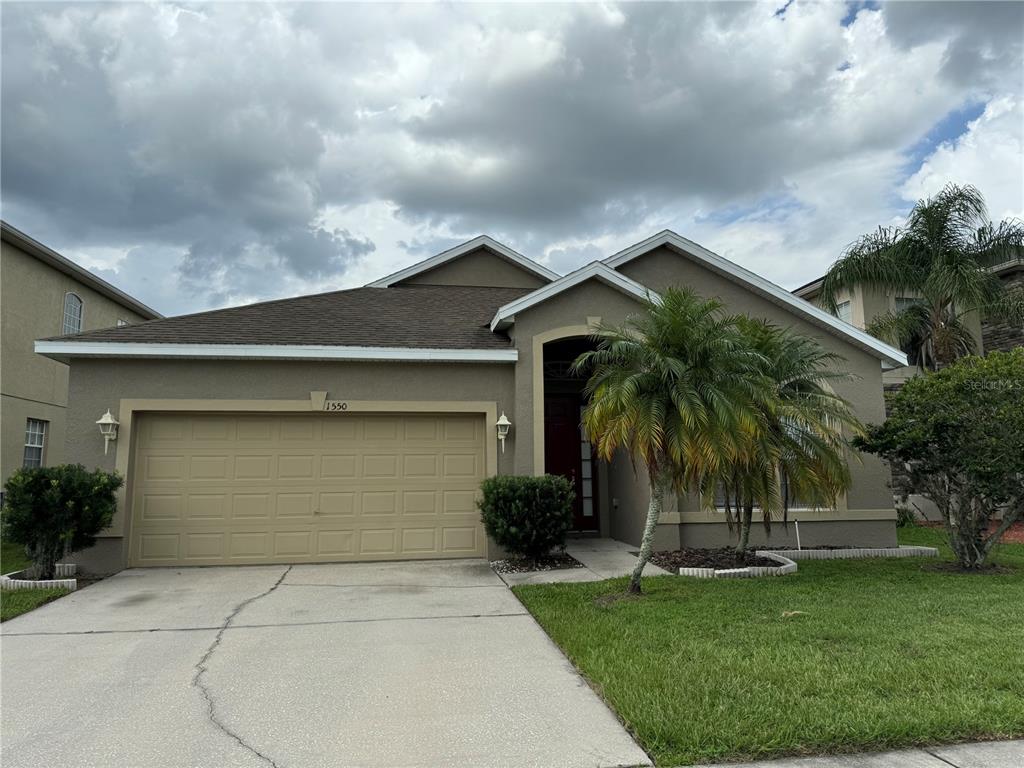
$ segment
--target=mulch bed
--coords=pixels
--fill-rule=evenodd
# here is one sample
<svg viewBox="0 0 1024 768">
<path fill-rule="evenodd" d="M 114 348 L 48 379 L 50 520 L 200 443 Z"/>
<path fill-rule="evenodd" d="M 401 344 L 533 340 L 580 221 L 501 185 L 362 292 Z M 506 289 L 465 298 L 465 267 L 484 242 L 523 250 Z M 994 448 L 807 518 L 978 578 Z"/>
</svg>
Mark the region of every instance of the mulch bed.
<svg viewBox="0 0 1024 768">
<path fill-rule="evenodd" d="M 579 568 L 585 567 L 581 563 L 566 553 L 560 553 L 541 557 L 537 561 L 521 558 L 513 558 L 491 562 L 492 569 L 498 573 L 517 573 Z"/>
<path fill-rule="evenodd" d="M 734 548 L 727 547 L 716 549 L 708 549 L 688 548 L 671 551 L 663 551 L 652 553 L 651 562 L 660 567 L 675 573 L 682 567 L 694 568 L 734 569 L 751 566 L 762 567 L 781 567 L 779 562 L 755 555 L 754 549 L 749 549 L 744 560 L 738 559 Z"/>
<path fill-rule="evenodd" d="M 844 550 L 858 548 L 851 545 L 819 545 L 815 546 L 801 546 L 800 550 Z M 782 551 L 797 550 L 796 544 L 789 546 L 770 546 L 760 547 L 757 549 L 764 551 Z"/>
</svg>

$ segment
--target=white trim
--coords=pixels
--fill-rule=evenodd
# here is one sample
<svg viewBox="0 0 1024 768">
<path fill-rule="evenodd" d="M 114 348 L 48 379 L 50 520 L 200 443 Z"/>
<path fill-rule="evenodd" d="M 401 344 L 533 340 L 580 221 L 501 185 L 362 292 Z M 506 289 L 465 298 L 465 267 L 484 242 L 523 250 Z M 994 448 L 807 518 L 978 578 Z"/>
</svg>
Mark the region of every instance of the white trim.
<svg viewBox="0 0 1024 768">
<path fill-rule="evenodd" d="M 559 275 L 538 263 L 485 235 L 481 235 L 418 263 L 367 284 L 366 287 L 388 287 L 416 275 L 430 270 L 482 247 L 486 247 L 511 262 L 540 278 L 549 281 L 557 280 Z"/>
<path fill-rule="evenodd" d="M 577 270 L 562 277 L 520 298 L 501 306 L 497 311 L 490 325 L 492 331 L 509 326 L 514 320 L 515 314 L 555 296 L 589 279 L 597 279 L 610 286 L 642 301 L 650 300 L 659 301 L 661 296 L 641 284 L 610 268 L 600 261 L 594 261 Z"/>
<path fill-rule="evenodd" d="M 246 359 L 352 360 L 435 362 L 514 363 L 519 357 L 516 349 L 502 349 L 494 350 L 313 345 L 223 344 L 132 343 L 109 342 L 35 341 L 35 352 L 54 359 L 77 357 L 193 358 Z"/>
<path fill-rule="evenodd" d="M 803 315 L 881 358 L 884 364 L 899 367 L 908 365 L 906 354 L 894 347 L 847 323 L 752 272 L 669 230 L 666 230 L 605 259 L 603 263 L 615 269 L 656 248 L 667 245 L 673 246 L 718 272 L 723 273 L 774 301 Z"/>
</svg>

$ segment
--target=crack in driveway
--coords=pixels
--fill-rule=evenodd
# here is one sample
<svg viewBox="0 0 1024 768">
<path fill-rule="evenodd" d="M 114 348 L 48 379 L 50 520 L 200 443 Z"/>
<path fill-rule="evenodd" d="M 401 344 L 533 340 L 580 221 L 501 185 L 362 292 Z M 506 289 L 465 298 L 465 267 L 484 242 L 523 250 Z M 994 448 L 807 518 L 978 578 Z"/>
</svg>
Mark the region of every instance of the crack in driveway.
<svg viewBox="0 0 1024 768">
<path fill-rule="evenodd" d="M 274 768 L 281 768 L 274 760 L 243 740 L 239 734 L 232 730 L 218 717 L 215 700 L 209 687 L 204 683 L 203 678 L 208 670 L 207 664 L 219 646 L 226 630 L 230 627 L 235 618 L 248 606 L 275 591 L 285 579 L 294 566 L 288 566 L 273 585 L 263 592 L 240 602 L 228 615 L 204 655 L 194 667 L 196 671 L 191 684 L 200 691 L 207 703 L 208 718 L 215 726 L 245 749 L 252 753 Z"/>
</svg>

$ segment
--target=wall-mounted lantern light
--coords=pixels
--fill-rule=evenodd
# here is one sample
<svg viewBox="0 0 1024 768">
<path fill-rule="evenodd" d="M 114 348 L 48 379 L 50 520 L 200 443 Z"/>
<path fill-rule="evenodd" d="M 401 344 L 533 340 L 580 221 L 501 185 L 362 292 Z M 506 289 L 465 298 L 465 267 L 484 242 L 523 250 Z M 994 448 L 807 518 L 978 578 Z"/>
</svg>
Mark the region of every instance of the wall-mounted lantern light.
<svg viewBox="0 0 1024 768">
<path fill-rule="evenodd" d="M 503 411 L 496 422 L 497 436 L 501 444 L 502 453 L 504 453 L 505 445 L 505 441 L 508 435 L 511 423 Z"/>
<path fill-rule="evenodd" d="M 113 416 L 108 408 L 106 412 L 96 423 L 99 427 L 100 432 L 104 439 L 104 453 L 107 454 L 110 441 L 116 441 L 119 423 Z"/>
</svg>

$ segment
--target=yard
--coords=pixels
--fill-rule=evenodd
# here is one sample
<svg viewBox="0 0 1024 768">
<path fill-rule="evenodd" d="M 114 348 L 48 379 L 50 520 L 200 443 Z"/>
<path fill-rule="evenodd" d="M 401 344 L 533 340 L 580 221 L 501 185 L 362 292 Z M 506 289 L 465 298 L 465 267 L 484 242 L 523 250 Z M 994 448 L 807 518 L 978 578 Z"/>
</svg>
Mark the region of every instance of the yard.
<svg viewBox="0 0 1024 768">
<path fill-rule="evenodd" d="M 645 578 L 645 598 L 601 600 L 624 590 L 625 581 L 516 587 L 516 594 L 616 712 L 659 766 L 783 755 L 825 753 L 1024 735 L 1024 658 L 1019 649 L 1024 632 L 1024 544 L 1002 544 L 995 560 L 1012 571 L 993 575 L 967 575 L 926 570 L 929 559 L 800 562 L 798 575 L 774 579 L 699 581 L 677 577 Z M 901 543 L 940 546 L 949 559 L 941 531 L 923 528 L 901 529 Z"/>
<path fill-rule="evenodd" d="M 67 589 L 28 589 L 30 590 L 7 591 L 0 592 L 0 622 L 13 618 L 24 613 L 69 593 Z M 0 572 L 7 573 L 28 567 L 29 562 L 24 553 L 23 547 L 6 541 L 0 541 Z"/>
</svg>

